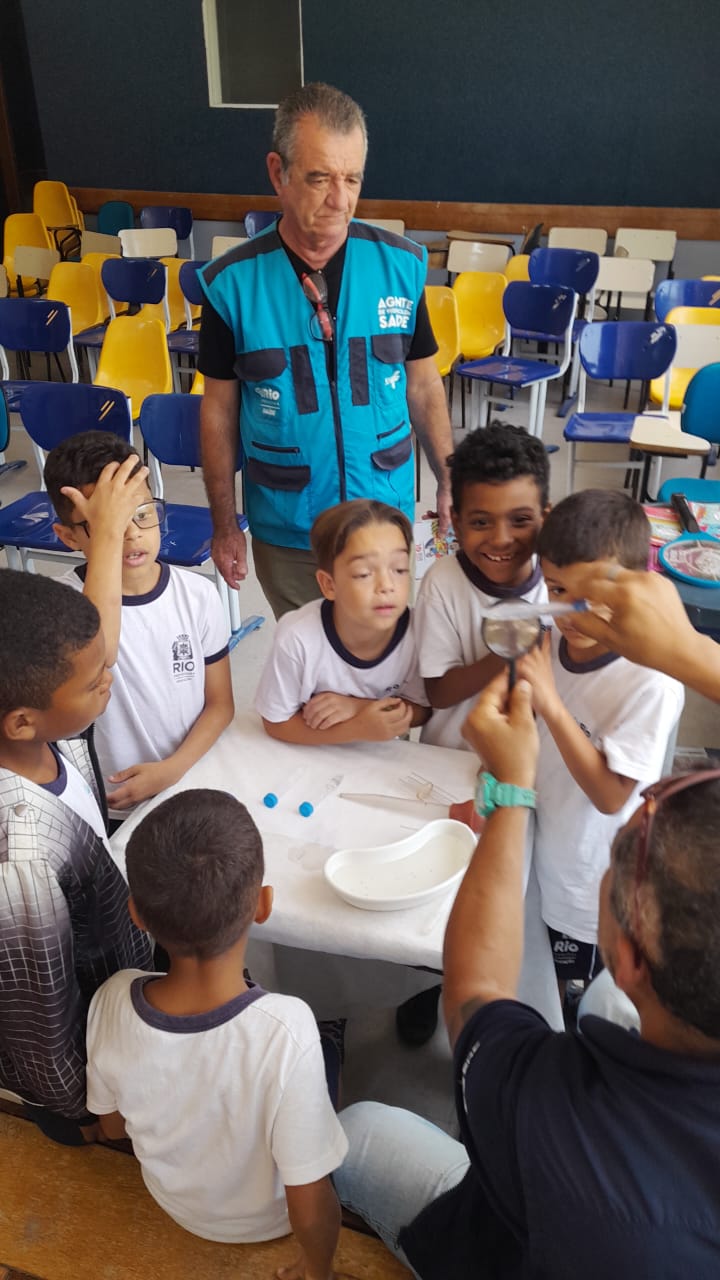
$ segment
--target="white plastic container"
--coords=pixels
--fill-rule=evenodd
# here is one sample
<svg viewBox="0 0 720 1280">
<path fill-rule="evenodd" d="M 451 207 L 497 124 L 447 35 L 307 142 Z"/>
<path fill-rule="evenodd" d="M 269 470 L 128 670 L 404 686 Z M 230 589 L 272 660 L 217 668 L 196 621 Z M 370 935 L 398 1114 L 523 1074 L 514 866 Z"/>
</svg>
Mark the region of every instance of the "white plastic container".
<svg viewBox="0 0 720 1280">
<path fill-rule="evenodd" d="M 462 823 L 448 819 L 439 819 L 428 824 L 407 838 L 394 843 L 378 847 L 341 850 L 330 856 L 324 867 L 325 878 L 334 891 L 349 904 L 363 909 L 385 911 L 410 908 L 423 904 L 457 886 L 475 849 L 477 838 L 469 828 Z"/>
</svg>

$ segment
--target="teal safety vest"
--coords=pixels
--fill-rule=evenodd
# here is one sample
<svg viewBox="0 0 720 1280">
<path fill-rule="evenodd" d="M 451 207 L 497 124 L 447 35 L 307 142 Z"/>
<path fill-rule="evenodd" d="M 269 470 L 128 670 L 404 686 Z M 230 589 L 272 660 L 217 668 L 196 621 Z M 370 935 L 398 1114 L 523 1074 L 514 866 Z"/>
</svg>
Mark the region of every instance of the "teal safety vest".
<svg viewBox="0 0 720 1280">
<path fill-rule="evenodd" d="M 307 549 L 311 525 L 319 512 L 348 498 L 374 498 L 399 507 L 414 521 L 414 466 L 406 387 L 405 361 L 415 327 L 415 309 L 425 283 L 427 254 L 423 246 L 375 227 L 354 221 L 350 223 L 333 343 L 335 376 L 329 376 L 326 352 L 312 303 L 307 299 L 274 227 L 210 263 L 199 276 L 207 298 L 234 334 L 236 349 L 235 370 L 241 383 L 240 431 L 244 460 L 246 513 L 253 535 L 272 544 Z"/>
</svg>

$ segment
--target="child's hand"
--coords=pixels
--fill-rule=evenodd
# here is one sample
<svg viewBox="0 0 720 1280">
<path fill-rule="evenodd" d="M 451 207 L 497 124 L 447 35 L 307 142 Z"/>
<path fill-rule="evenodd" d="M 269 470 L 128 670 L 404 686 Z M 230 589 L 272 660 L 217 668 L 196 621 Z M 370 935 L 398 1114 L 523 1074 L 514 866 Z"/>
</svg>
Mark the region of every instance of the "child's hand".
<svg viewBox="0 0 720 1280">
<path fill-rule="evenodd" d="M 159 794 L 178 779 L 168 771 L 166 760 L 138 764 L 108 777 L 107 781 L 111 784 L 120 784 L 117 789 L 107 794 L 108 805 L 113 809 L 124 809 L 132 807 L 141 801 Z"/>
<path fill-rule="evenodd" d="M 532 687 L 532 702 L 534 711 L 545 719 L 558 699 L 552 667 L 550 631 L 545 631 L 541 644 L 534 647 L 528 654 L 517 660 L 516 667 L 517 677 L 527 680 Z"/>
<path fill-rule="evenodd" d="M 308 1267 L 303 1253 L 292 1265 L 279 1268 L 275 1274 L 276 1280 L 357 1280 L 357 1277 L 352 1276 L 348 1273 L 332 1271 L 321 1276 L 319 1272 L 312 1272 Z"/>
<path fill-rule="evenodd" d="M 390 698 L 367 701 L 354 718 L 358 731 L 357 736 L 359 740 L 372 741 L 389 741 L 408 732 L 411 726 L 413 711 L 412 707 L 401 698 Z"/>
<path fill-rule="evenodd" d="M 133 453 L 121 463 L 113 461 L 104 467 L 90 496 L 86 497 L 80 490 L 71 486 L 65 486 L 60 490 L 73 504 L 81 520 L 86 521 L 97 539 L 98 534 L 105 531 L 122 535 L 138 506 L 149 500 L 147 480 L 148 467 L 142 466 L 132 475 L 134 469 L 141 460 Z"/>
<path fill-rule="evenodd" d="M 325 730 L 333 727 L 356 716 L 360 707 L 365 700 L 346 695 L 342 695 L 331 692 L 321 692 L 309 699 L 302 709 L 303 720 L 309 728 L 317 730 Z"/>
</svg>

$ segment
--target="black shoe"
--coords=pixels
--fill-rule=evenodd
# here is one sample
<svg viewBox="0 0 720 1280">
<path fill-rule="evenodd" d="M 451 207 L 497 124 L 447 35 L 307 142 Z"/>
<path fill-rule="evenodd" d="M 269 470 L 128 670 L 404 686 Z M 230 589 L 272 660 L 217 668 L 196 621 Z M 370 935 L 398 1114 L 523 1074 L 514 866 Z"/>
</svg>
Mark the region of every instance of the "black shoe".
<svg viewBox="0 0 720 1280">
<path fill-rule="evenodd" d="M 401 1005 L 396 1011 L 396 1030 L 401 1041 L 411 1047 L 420 1047 L 431 1039 L 437 1027 L 439 999 L 442 987 L 439 985 L 433 988 L 424 990 Z"/>
</svg>

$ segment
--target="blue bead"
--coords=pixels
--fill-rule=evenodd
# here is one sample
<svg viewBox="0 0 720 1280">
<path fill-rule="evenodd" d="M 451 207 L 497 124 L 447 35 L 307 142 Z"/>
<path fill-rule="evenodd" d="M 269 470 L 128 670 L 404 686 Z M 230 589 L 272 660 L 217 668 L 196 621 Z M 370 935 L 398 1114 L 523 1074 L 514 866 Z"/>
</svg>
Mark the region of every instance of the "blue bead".
<svg viewBox="0 0 720 1280">
<path fill-rule="evenodd" d="M 298 810 L 299 814 L 304 817 L 310 817 L 314 811 L 313 805 L 309 801 L 304 801 L 299 805 Z"/>
<path fill-rule="evenodd" d="M 276 794 L 269 792 L 263 798 L 263 802 L 266 807 L 270 808 L 274 808 L 278 803 L 278 798 Z"/>
</svg>

